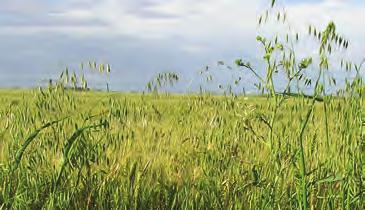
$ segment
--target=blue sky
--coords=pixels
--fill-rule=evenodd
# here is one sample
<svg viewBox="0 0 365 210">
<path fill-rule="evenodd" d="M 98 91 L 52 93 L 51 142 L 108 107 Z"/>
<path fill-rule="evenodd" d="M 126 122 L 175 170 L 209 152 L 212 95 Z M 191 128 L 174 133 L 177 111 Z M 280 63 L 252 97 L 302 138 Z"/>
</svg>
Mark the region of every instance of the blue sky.
<svg viewBox="0 0 365 210">
<path fill-rule="evenodd" d="M 257 34 L 256 17 L 268 3 L 263 0 L 258 1 L 248 0 L 167 0 L 29 0 L 1 0 L 0 15 L 0 87 L 35 86 L 43 79 L 55 78 L 65 66 L 75 66 L 82 61 L 93 60 L 110 63 L 113 67 L 112 88 L 120 90 L 140 90 L 153 75 L 164 70 L 173 70 L 181 72 L 186 81 L 195 76 L 197 71 L 202 67 L 220 60 L 230 62 L 239 57 L 249 58 L 254 61 L 259 58 L 255 38 Z M 352 44 L 349 53 L 359 60 L 365 53 L 365 45 L 360 39 L 365 36 L 365 30 L 361 27 L 365 18 L 363 14 L 365 7 L 361 0 L 302 0 L 278 0 L 280 5 L 285 5 L 291 20 L 299 30 L 304 30 L 302 25 L 315 24 L 320 26 L 328 21 L 335 20 L 341 33 L 350 39 Z"/>
</svg>

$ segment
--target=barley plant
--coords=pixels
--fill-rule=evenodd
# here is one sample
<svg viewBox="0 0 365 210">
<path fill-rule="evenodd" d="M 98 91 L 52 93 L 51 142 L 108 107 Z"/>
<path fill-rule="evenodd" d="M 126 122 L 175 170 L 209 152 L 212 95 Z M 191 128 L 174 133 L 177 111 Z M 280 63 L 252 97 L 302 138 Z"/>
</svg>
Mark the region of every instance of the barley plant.
<svg viewBox="0 0 365 210">
<path fill-rule="evenodd" d="M 169 88 L 180 80 L 180 74 L 172 72 L 160 73 L 147 84 L 148 93 L 122 93 L 91 90 L 85 76 L 65 70 L 56 82 L 50 82 L 49 86 L 31 90 L 0 90 L 0 209 L 365 209 L 365 141 L 364 86 L 362 78 L 362 62 L 353 62 L 346 58 L 337 59 L 350 43 L 338 33 L 332 21 L 324 29 L 310 25 L 306 34 L 296 33 L 287 19 L 286 11 L 276 6 L 276 1 L 271 1 L 269 7 L 257 20 L 260 28 L 276 24 L 288 30 L 256 36 L 261 49 L 263 69 L 259 69 L 245 59 L 238 58 L 231 66 L 222 61 L 217 62 L 219 66 L 226 66 L 227 71 L 237 71 L 235 82 L 227 88 L 224 95 L 213 94 L 200 85 L 200 93 L 182 94 L 167 93 Z M 251 75 L 258 90 L 256 95 L 240 95 L 232 91 L 232 87 L 243 85 L 239 82 L 247 75 Z M 353 78 L 344 78 L 345 85 L 339 86 L 331 70 L 336 68 L 355 73 Z M 302 42 L 311 42 L 317 52 L 300 58 L 297 47 Z M 111 66 L 89 62 L 90 69 L 109 74 Z M 200 74 L 206 82 L 215 83 L 207 66 Z M 277 80 L 278 74 L 284 77 L 284 85 Z"/>
</svg>

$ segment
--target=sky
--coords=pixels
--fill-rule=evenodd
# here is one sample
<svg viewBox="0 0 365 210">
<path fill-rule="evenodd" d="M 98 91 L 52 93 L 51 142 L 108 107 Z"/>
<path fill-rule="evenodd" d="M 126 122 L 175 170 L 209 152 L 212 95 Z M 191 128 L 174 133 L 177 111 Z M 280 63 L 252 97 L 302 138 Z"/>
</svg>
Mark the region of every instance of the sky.
<svg viewBox="0 0 365 210">
<path fill-rule="evenodd" d="M 112 67 L 110 82 L 112 90 L 140 91 L 153 76 L 162 71 L 175 71 L 180 73 L 187 84 L 195 78 L 199 70 L 207 65 L 214 65 L 219 59 L 231 64 L 236 58 L 245 58 L 254 62 L 261 57 L 255 38 L 259 30 L 257 26 L 257 16 L 271 3 L 265 0 L 138 0 L 0 0 L 0 87 L 35 87 L 50 78 L 56 78 L 65 67 L 76 68 L 79 63 L 91 60 L 104 63 L 109 63 Z M 350 48 L 347 53 L 356 60 L 365 57 L 365 45 L 361 38 L 365 36 L 365 29 L 362 22 L 365 18 L 365 3 L 361 0 L 278 0 L 278 7 L 285 7 L 291 22 L 299 31 L 305 29 L 310 24 L 321 26 L 332 20 L 337 24 L 338 31 L 350 40 Z M 222 78 L 230 78 L 222 74 Z M 246 83 L 252 79 L 248 77 Z"/>
</svg>

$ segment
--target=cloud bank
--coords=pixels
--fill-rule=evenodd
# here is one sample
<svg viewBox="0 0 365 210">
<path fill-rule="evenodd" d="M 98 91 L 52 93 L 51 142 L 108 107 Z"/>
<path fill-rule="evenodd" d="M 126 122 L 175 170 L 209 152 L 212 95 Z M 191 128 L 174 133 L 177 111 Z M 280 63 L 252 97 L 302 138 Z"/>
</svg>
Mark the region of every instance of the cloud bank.
<svg viewBox="0 0 365 210">
<path fill-rule="evenodd" d="M 255 60 L 260 57 L 255 38 L 257 31 L 257 17 L 267 5 L 267 1 L 235 0 L 222 1 L 218 0 L 103 0 L 28 0 L 26 4 L 21 0 L 3 0 L 0 10 L 0 45 L 2 49 L 0 57 L 0 86 L 32 86 L 43 79 L 56 76 L 64 66 L 77 64 L 82 61 L 93 59 L 111 63 L 114 70 L 112 84 L 116 90 L 139 90 L 156 72 L 169 69 L 181 72 L 187 78 L 193 77 L 199 68 L 220 60 L 231 61 L 239 56 Z M 312 24 L 323 26 L 327 21 L 334 20 L 340 32 L 350 39 L 352 45 L 349 53 L 359 60 L 364 54 L 364 45 L 361 39 L 365 34 L 361 21 L 365 19 L 365 4 L 357 0 L 336 0 L 312 1 L 286 0 L 279 3 L 284 5 L 293 24 L 298 30 L 305 30 L 305 25 Z"/>
</svg>

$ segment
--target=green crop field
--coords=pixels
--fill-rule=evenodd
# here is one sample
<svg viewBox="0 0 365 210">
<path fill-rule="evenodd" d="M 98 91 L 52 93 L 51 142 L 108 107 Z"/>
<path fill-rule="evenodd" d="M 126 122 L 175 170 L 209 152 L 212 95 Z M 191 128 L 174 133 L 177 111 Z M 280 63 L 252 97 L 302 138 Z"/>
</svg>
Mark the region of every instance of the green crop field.
<svg viewBox="0 0 365 210">
<path fill-rule="evenodd" d="M 0 209 L 202 209 L 345 209 L 365 209 L 365 88 L 363 68 L 365 60 L 359 61 L 346 54 L 350 42 L 339 33 L 334 22 L 329 22 L 323 29 L 313 25 L 299 26 L 299 33 L 288 19 L 285 7 L 275 0 L 270 0 L 270 5 L 258 17 L 257 42 L 258 52 L 252 65 L 246 58 L 236 58 L 231 62 L 219 61 L 215 64 L 205 66 L 192 79 L 173 71 L 160 72 L 136 93 L 112 92 L 110 86 L 112 66 L 94 60 L 81 63 L 80 69 L 66 67 L 57 79 L 45 79 L 50 83 L 35 89 L 0 89 Z M 87 81 L 90 75 L 98 80 L 99 91 Z M 186 87 L 181 94 L 174 93 L 173 86 L 183 81 L 179 87 Z M 222 71 L 231 78 L 222 85 Z M 134 59 L 142 63 L 146 57 L 142 51 L 140 57 Z M 245 88 L 255 88 L 250 94 L 246 94 Z"/>
<path fill-rule="evenodd" d="M 5 209 L 210 209 L 300 209 L 302 200 L 301 151 L 300 128 L 313 99 L 283 97 L 282 108 L 277 113 L 273 126 L 267 117 L 275 107 L 272 98 L 251 96 L 245 97 L 201 95 L 134 94 L 61 91 L 50 88 L 43 90 L 0 90 L 0 208 Z M 318 101 L 313 108 L 313 113 L 308 120 L 307 128 L 303 135 L 303 146 L 305 169 L 305 191 L 309 207 L 319 209 L 335 208 L 364 209 L 364 141 L 361 137 L 363 100 L 352 97 L 326 98 L 329 134 L 327 139 L 323 103 Z M 268 136 L 272 132 L 270 142 Z"/>
</svg>

